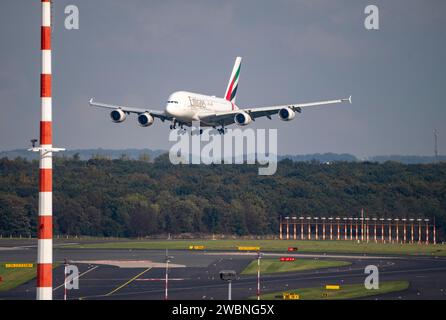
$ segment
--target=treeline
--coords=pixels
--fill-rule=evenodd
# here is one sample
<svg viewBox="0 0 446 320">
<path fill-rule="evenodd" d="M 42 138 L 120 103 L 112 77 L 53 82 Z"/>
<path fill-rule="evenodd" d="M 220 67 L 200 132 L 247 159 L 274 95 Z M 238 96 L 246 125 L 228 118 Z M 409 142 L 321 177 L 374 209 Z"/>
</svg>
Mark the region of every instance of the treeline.
<svg viewBox="0 0 446 320">
<path fill-rule="evenodd" d="M 358 216 L 362 207 L 369 217 L 423 217 L 434 218 L 441 229 L 439 235 L 443 235 L 446 225 L 446 164 L 410 165 L 388 162 L 383 164 L 363 162 L 322 164 L 318 162 L 295 162 L 283 159 L 278 165 L 278 172 L 273 176 L 259 176 L 257 166 L 249 165 L 185 166 L 172 166 L 166 154 L 152 162 L 142 161 L 95 159 L 87 160 L 55 158 L 54 166 L 54 234 L 125 237 L 148 236 L 169 233 L 210 233 L 243 235 L 252 234 L 260 235 L 278 233 L 278 216 L 297 215 L 328 216 Z M 3 236 L 14 235 L 35 235 L 38 203 L 38 162 L 21 159 L 10 160 L 0 158 L 0 232 Z"/>
</svg>

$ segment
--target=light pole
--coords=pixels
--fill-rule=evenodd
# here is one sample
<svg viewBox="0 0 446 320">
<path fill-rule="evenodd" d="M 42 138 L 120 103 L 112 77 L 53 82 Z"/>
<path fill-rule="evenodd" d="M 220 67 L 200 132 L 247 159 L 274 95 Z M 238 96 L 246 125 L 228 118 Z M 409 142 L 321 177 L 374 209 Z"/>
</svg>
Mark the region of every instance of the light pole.
<svg viewBox="0 0 446 320">
<path fill-rule="evenodd" d="M 258 251 L 257 260 L 257 300 L 260 300 L 260 267 L 261 253 L 262 252 Z"/>
<path fill-rule="evenodd" d="M 67 259 L 65 259 L 64 264 L 64 301 L 68 300 L 67 299 L 67 271 L 68 271 L 67 269 L 68 263 Z"/>
<path fill-rule="evenodd" d="M 222 270 L 224 271 L 220 271 L 220 276 L 221 280 L 228 282 L 228 300 L 232 300 L 232 281 L 236 279 L 236 272 L 232 270 Z"/>
<path fill-rule="evenodd" d="M 168 300 L 168 285 L 169 263 L 173 257 L 168 255 L 168 249 L 166 249 L 165 264 L 166 262 L 165 279 L 165 295 L 164 300 Z"/>
</svg>

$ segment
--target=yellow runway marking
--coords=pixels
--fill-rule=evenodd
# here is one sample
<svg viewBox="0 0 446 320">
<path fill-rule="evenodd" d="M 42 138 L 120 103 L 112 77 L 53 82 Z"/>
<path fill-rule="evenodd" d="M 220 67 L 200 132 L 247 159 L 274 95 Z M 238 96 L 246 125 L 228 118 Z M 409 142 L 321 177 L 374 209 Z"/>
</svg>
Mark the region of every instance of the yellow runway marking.
<svg viewBox="0 0 446 320">
<path fill-rule="evenodd" d="M 149 268 L 148 268 L 131 279 L 122 285 L 110 292 L 105 295 L 105 296 L 109 296 L 114 293 L 118 291 L 126 286 L 138 278 L 145 273 L 152 269 L 150 266 Z"/>
</svg>

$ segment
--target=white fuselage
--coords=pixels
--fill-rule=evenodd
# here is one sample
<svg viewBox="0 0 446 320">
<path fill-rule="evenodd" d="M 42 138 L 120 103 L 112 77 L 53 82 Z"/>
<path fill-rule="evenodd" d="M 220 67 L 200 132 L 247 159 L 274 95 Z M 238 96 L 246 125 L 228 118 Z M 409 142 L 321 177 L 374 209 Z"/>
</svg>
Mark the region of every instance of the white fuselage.
<svg viewBox="0 0 446 320">
<path fill-rule="evenodd" d="M 166 109 L 166 113 L 175 118 L 179 122 L 189 124 L 194 121 L 200 121 L 200 118 L 208 115 L 212 115 L 217 113 L 234 111 L 239 109 L 235 104 L 222 98 L 183 91 L 172 93 L 167 102 Z M 213 126 L 213 123 L 201 123 L 204 125 Z"/>
</svg>

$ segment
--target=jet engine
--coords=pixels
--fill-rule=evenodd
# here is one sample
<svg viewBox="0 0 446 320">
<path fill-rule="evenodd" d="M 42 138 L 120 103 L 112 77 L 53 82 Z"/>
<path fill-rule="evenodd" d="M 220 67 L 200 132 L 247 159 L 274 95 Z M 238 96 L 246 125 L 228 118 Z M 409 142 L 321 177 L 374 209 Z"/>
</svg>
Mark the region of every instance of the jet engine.
<svg viewBox="0 0 446 320">
<path fill-rule="evenodd" d="M 116 109 L 116 110 L 111 111 L 110 116 L 113 122 L 117 123 L 121 123 L 121 122 L 125 121 L 126 117 L 126 113 L 120 109 Z"/>
<path fill-rule="evenodd" d="M 251 123 L 252 121 L 252 119 L 250 115 L 244 112 L 243 112 L 236 114 L 234 119 L 235 123 L 236 123 L 240 126 L 245 126 Z"/>
<path fill-rule="evenodd" d="M 279 114 L 279 118 L 283 121 L 289 121 L 293 120 L 296 116 L 295 110 L 294 112 L 291 108 L 284 108 L 280 110 L 278 114 Z"/>
<path fill-rule="evenodd" d="M 154 120 L 153 116 L 149 113 L 143 113 L 138 115 L 138 122 L 141 127 L 147 127 L 151 126 L 154 122 Z"/>
</svg>

